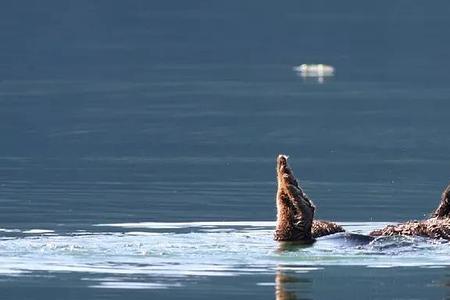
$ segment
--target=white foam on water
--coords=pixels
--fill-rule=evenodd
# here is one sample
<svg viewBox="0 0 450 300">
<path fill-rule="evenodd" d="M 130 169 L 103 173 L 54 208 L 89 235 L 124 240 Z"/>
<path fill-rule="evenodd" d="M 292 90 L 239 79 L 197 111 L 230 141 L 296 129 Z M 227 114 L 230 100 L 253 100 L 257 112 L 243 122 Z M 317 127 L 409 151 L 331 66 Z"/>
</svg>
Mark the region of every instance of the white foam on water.
<svg viewBox="0 0 450 300">
<path fill-rule="evenodd" d="M 17 229 L 4 229 L 0 228 L 0 232 L 10 233 L 14 233 L 21 232 L 21 230 Z"/>
<path fill-rule="evenodd" d="M 315 271 L 328 266 L 341 266 L 346 265 L 379 268 L 388 268 L 401 266 L 430 267 L 450 266 L 450 245 L 444 242 L 411 237 L 381 238 L 363 246 L 353 246 L 334 240 L 319 240 L 311 246 L 295 246 L 285 250 L 282 244 L 272 241 L 274 222 L 240 222 L 129 223 L 111 224 L 100 224 L 95 227 L 109 226 L 122 228 L 121 232 L 95 231 L 79 231 L 61 234 L 52 230 L 36 229 L 28 230 L 25 235 L 15 229 L 7 229 L 3 232 L 8 235 L 2 239 L 0 232 L 0 274 L 12 276 L 36 272 L 68 272 L 98 274 L 105 277 L 124 276 L 149 276 L 157 278 L 178 278 L 194 276 L 235 276 L 249 274 L 272 274 L 278 269 L 302 273 Z M 341 223 L 348 231 L 365 234 L 376 228 L 383 227 L 387 223 Z M 119 286 L 106 280 L 93 286 L 111 288 Z M 133 285 L 133 279 L 128 288 L 154 288 L 150 285 Z M 11 239 L 11 233 L 19 233 Z"/>
<path fill-rule="evenodd" d="M 119 289 L 166 289 L 170 287 L 179 287 L 182 285 L 180 284 L 167 284 L 161 283 L 139 282 L 135 282 L 115 281 L 107 281 L 94 285 L 89 286 L 92 288 L 96 288 Z"/>
<path fill-rule="evenodd" d="M 208 222 L 149 222 L 127 223 L 98 224 L 93 226 L 110 227 L 133 228 L 163 229 L 177 229 L 184 228 L 201 227 L 205 228 L 212 227 L 231 227 L 235 226 L 256 227 L 263 227 L 276 226 L 274 221 L 226 221 L 214 222 L 210 221 Z"/>
<path fill-rule="evenodd" d="M 258 286 L 276 286 L 276 283 L 274 282 L 260 282 L 255 284 Z"/>
<path fill-rule="evenodd" d="M 23 232 L 23 233 L 28 234 L 50 234 L 54 233 L 54 230 L 40 229 L 32 229 L 24 231 Z"/>
</svg>

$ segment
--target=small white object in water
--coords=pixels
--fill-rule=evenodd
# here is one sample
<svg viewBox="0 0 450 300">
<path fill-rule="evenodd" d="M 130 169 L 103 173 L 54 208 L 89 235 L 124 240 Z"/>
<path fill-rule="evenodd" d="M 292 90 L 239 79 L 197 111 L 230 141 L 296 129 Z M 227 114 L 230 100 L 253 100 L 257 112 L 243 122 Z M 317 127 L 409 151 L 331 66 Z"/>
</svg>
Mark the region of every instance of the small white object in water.
<svg viewBox="0 0 450 300">
<path fill-rule="evenodd" d="M 320 64 L 304 64 L 297 66 L 293 67 L 293 70 L 300 73 L 301 76 L 306 77 L 318 77 L 333 76 L 335 71 L 334 67 L 330 65 Z"/>
</svg>

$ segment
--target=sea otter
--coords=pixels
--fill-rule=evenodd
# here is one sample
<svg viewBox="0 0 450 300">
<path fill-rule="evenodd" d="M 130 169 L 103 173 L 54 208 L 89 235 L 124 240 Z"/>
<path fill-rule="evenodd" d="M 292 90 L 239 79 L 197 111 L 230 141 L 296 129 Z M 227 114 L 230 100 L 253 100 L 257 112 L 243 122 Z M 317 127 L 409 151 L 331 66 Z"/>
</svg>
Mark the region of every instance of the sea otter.
<svg viewBox="0 0 450 300">
<path fill-rule="evenodd" d="M 300 187 L 291 169 L 287 163 L 288 156 L 284 155 L 279 155 L 277 159 L 277 172 L 278 188 L 276 197 L 277 209 L 277 218 L 276 229 L 274 239 L 278 241 L 297 241 L 307 243 L 313 243 L 317 237 L 345 231 L 342 227 L 332 222 L 319 220 L 314 220 L 315 207 L 313 203 Z"/>
<path fill-rule="evenodd" d="M 372 236 L 381 236 L 404 235 L 414 235 L 438 239 L 440 238 L 450 240 L 450 183 L 442 194 L 440 203 L 438 207 L 433 213 L 431 218 L 424 220 L 420 220 L 408 221 L 408 222 L 395 225 L 389 225 L 384 228 L 373 231 L 369 234 Z"/>
<path fill-rule="evenodd" d="M 341 226 L 329 221 L 314 220 L 315 207 L 312 201 L 304 192 L 300 186 L 287 162 L 288 156 L 284 155 L 279 155 L 277 159 L 277 175 L 278 187 L 276 196 L 277 212 L 277 221 L 274 239 L 278 241 L 292 241 L 304 243 L 313 243 L 316 238 L 345 231 Z M 366 236 L 368 241 L 378 236 L 405 235 L 412 235 L 435 238 L 441 238 L 450 240 L 450 183 L 442 195 L 440 204 L 430 219 L 419 221 L 411 221 L 396 225 L 390 225 L 384 228 L 373 231 Z M 363 236 L 358 235 L 360 239 Z"/>
</svg>

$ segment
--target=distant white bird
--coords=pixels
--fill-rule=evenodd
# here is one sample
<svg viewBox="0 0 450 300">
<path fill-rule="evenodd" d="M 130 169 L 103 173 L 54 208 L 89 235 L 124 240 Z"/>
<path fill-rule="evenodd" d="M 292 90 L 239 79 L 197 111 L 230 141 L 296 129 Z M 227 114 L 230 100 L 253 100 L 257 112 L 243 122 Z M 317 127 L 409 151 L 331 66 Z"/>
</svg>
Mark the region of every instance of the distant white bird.
<svg viewBox="0 0 450 300">
<path fill-rule="evenodd" d="M 330 65 L 320 64 L 304 64 L 297 66 L 293 67 L 293 70 L 300 73 L 301 76 L 306 77 L 318 77 L 333 76 L 335 71 L 334 67 Z"/>
</svg>

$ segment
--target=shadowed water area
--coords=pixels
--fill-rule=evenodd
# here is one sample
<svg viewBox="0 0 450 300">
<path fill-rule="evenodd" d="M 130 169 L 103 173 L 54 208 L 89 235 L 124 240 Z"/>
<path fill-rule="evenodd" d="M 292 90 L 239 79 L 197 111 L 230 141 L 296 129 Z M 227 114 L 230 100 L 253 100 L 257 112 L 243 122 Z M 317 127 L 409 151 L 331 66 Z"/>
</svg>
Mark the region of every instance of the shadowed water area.
<svg viewBox="0 0 450 300">
<path fill-rule="evenodd" d="M 291 299 L 334 298 L 337 292 L 345 299 L 364 294 L 369 298 L 449 298 L 448 243 L 417 238 L 381 238 L 362 246 L 324 238 L 311 247 L 282 247 L 272 240 L 275 215 L 275 158 L 279 152 L 291 155 L 290 162 L 306 193 L 316 202 L 318 218 L 337 221 L 352 232 L 365 233 L 391 222 L 424 218 L 437 206 L 442 189 L 448 184 L 450 176 L 449 76 L 450 62 L 449 18 L 450 4 L 444 1 L 378 1 L 373 3 L 320 1 L 255 2 L 181 1 L 51 1 L 23 3 L 3 0 L 0 4 L 0 122 L 0 295 L 2 299 L 33 299 L 66 298 L 195 299 L 218 298 Z M 302 63 L 325 63 L 336 67 L 336 76 L 321 80 L 300 77 L 291 68 Z"/>
</svg>

